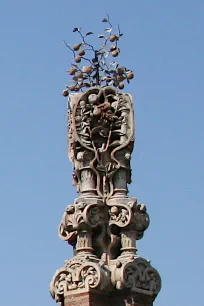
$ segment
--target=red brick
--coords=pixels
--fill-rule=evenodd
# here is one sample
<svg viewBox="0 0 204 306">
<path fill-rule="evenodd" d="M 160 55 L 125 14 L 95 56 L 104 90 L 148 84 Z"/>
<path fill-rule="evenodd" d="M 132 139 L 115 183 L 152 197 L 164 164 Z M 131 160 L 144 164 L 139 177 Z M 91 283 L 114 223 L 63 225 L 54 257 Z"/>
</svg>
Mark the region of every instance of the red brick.
<svg viewBox="0 0 204 306">
<path fill-rule="evenodd" d="M 153 306 L 153 298 L 149 296 L 145 296 L 140 294 L 131 294 L 127 292 L 125 293 L 121 293 L 121 292 L 116 290 L 116 291 L 110 293 L 105 295 L 106 294 L 101 294 L 97 292 L 89 292 L 74 294 L 67 296 L 66 298 L 63 306 Z"/>
</svg>

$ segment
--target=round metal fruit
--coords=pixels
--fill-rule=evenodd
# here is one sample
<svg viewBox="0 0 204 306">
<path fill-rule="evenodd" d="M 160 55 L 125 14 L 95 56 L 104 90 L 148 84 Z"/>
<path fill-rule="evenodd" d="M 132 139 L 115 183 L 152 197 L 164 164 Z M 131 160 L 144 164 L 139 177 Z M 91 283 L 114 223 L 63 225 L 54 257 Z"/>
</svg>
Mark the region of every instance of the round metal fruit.
<svg viewBox="0 0 204 306">
<path fill-rule="evenodd" d="M 80 63 L 81 61 L 81 57 L 80 56 L 76 56 L 75 58 L 75 62 Z"/>
</svg>

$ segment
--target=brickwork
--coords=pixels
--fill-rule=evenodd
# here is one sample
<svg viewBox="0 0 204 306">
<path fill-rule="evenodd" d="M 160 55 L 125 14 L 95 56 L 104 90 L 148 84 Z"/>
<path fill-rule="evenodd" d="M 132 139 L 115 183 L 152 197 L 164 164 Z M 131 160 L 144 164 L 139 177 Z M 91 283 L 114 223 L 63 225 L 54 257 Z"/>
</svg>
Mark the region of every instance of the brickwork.
<svg viewBox="0 0 204 306">
<path fill-rule="evenodd" d="M 115 291 L 109 294 L 102 294 L 94 292 L 86 292 L 77 294 L 73 294 L 66 297 L 65 302 L 63 306 L 153 306 L 153 301 L 152 297 L 150 297 L 138 294 L 131 294 L 127 292 L 126 294 Z"/>
</svg>

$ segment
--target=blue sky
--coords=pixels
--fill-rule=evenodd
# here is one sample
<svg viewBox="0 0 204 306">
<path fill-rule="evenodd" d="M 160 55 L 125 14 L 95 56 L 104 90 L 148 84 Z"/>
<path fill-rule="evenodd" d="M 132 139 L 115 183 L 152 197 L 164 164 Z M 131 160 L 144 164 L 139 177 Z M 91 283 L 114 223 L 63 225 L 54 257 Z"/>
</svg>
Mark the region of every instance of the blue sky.
<svg viewBox="0 0 204 306">
<path fill-rule="evenodd" d="M 136 119 L 136 137 L 135 148 L 132 160 L 133 182 L 130 188 L 130 196 L 136 196 L 140 202 L 146 204 L 151 218 L 151 225 L 138 245 L 140 255 L 151 260 L 153 266 L 157 268 L 163 279 L 163 288 L 155 303 L 156 306 L 182 306 L 203 305 L 203 284 L 204 262 L 203 228 L 204 146 L 203 135 L 204 123 L 203 119 L 204 109 L 203 97 L 204 79 L 204 42 L 203 38 L 204 26 L 204 2 L 200 0 L 170 0 L 147 0 L 107 1 L 99 2 L 91 0 L 83 1 L 46 1 L 7 0 L 0 3 L 0 60 L 1 66 L 0 81 L 1 85 L 0 96 L 0 201 L 1 205 L 0 222 L 1 249 L 0 254 L 0 270 L 1 304 L 21 306 L 55 305 L 49 294 L 49 283 L 56 269 L 60 268 L 65 260 L 72 256 L 72 248 L 58 238 L 57 229 L 66 205 L 73 203 L 77 193 L 71 185 L 72 164 L 67 160 L 66 125 L 66 100 L 60 95 L 68 81 L 67 70 L 72 59 L 71 53 L 64 46 L 63 39 L 72 44 L 76 42 L 76 37 L 72 31 L 73 26 L 82 26 L 83 30 L 99 33 L 104 28 L 100 21 L 109 12 L 113 25 L 119 23 L 124 35 L 120 45 L 121 51 L 120 62 L 135 71 L 135 80 L 125 89 L 134 96 Z"/>
</svg>

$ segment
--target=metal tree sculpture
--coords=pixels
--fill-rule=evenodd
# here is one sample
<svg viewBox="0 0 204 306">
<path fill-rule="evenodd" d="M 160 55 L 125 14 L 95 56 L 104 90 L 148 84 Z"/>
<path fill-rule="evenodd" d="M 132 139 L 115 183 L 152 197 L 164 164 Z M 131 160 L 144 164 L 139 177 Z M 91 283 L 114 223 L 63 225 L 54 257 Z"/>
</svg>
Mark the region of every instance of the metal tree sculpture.
<svg viewBox="0 0 204 306">
<path fill-rule="evenodd" d="M 82 34 L 81 28 L 74 28 L 72 31 L 78 33 L 81 39 L 79 43 L 73 45 L 72 47 L 64 41 L 65 45 L 73 52 L 74 62 L 68 71 L 70 76 L 72 76 L 72 84 L 68 86 L 63 92 L 63 96 L 68 96 L 70 92 L 75 92 L 82 91 L 86 88 L 101 86 L 99 87 L 109 86 L 113 86 L 120 89 L 124 89 L 124 82 L 125 80 L 129 83 L 134 76 L 133 72 L 125 67 L 120 67 L 118 63 L 112 59 L 115 58 L 119 55 L 120 51 L 118 44 L 121 37 L 123 35 L 120 31 L 120 27 L 118 25 L 118 33 L 114 35 L 112 24 L 110 23 L 109 16 L 101 21 L 104 23 L 108 23 L 108 27 L 104 29 L 105 34 L 98 35 L 98 38 L 102 40 L 100 47 L 96 49 L 92 44 L 88 43 L 87 38 L 88 36 L 93 35 L 93 32 L 87 32 L 86 34 Z"/>
</svg>

